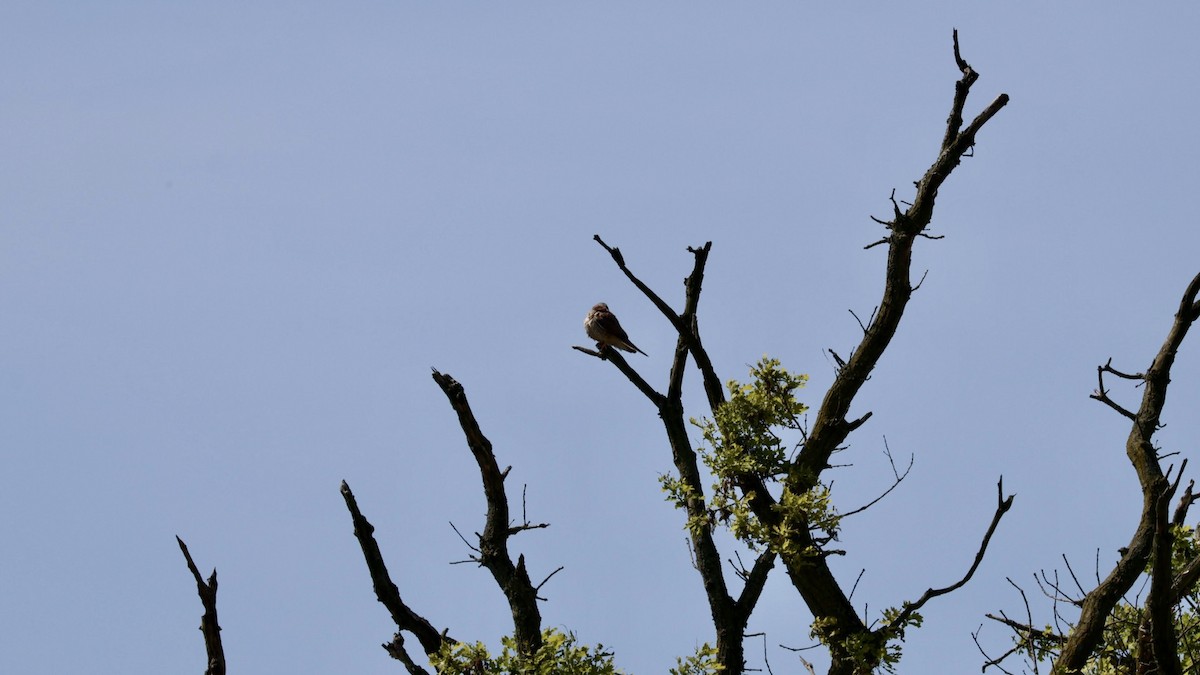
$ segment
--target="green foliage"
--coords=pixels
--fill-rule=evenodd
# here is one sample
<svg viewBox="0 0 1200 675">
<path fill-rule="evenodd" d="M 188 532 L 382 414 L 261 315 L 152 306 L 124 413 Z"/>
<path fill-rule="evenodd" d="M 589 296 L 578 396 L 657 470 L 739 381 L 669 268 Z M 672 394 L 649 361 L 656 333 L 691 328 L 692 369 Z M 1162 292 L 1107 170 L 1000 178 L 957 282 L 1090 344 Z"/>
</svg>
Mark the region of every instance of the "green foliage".
<svg viewBox="0 0 1200 675">
<path fill-rule="evenodd" d="M 811 627 L 811 636 L 834 652 L 838 653 L 855 665 L 854 673 L 871 672 L 885 663 L 885 658 L 889 652 L 886 641 L 879 632 L 856 633 L 848 635 L 838 630 L 838 623 L 830 617 L 820 617 L 815 619 Z M 895 656 L 898 660 L 898 648 Z"/>
<path fill-rule="evenodd" d="M 442 675 L 621 675 L 613 663 L 612 654 L 599 644 L 593 647 L 577 644 L 575 633 L 564 633 L 552 628 L 542 631 L 543 646 L 531 657 L 525 658 L 518 653 L 516 642 L 512 637 L 503 637 L 501 655 L 492 657 L 484 643 L 446 643 L 440 652 L 430 658 L 431 665 Z"/>
<path fill-rule="evenodd" d="M 806 555 L 816 555 L 820 552 L 813 550 L 797 551 L 792 550 L 793 531 L 800 527 L 822 530 L 831 536 L 836 536 L 840 520 L 831 502 L 829 489 L 825 485 L 819 484 L 808 491 L 799 494 L 788 491 L 784 492 L 776 508 L 782 515 L 779 530 L 771 541 L 781 555 L 797 554 Z"/>
<path fill-rule="evenodd" d="M 752 496 L 740 488 L 750 475 L 769 485 L 782 483 L 793 468 L 789 451 L 801 447 L 804 435 L 803 416 L 809 407 L 798 401 L 795 393 L 807 383 L 807 376 L 789 373 L 777 359 L 765 357 L 750 369 L 750 383 L 728 382 L 729 400 L 714 412 L 714 419 L 691 420 L 701 431 L 704 442 L 699 454 L 715 480 L 704 516 L 689 517 L 688 529 L 710 528 L 719 523 L 752 549 L 767 548 L 787 558 L 824 555 L 820 543 L 838 535 L 841 517 L 833 506 L 829 487 L 819 482 L 804 492 L 782 489 L 773 507 L 779 516 L 772 525 L 763 524 L 750 509 Z M 828 618 L 815 620 L 812 626 L 812 636 L 857 665 L 856 672 L 868 672 L 878 669 L 891 672 L 900 659 L 906 628 L 921 626 L 922 616 L 915 612 L 900 619 L 903 609 L 885 609 L 881 629 L 846 635 Z M 703 675 L 714 672 L 716 651 L 705 644 L 692 658 L 680 660 L 672 675 Z M 659 480 L 670 501 L 682 509 L 696 496 L 696 490 L 675 476 L 663 475 Z M 818 543 L 801 550 L 798 542 L 812 539 L 798 536 L 804 531 L 817 534 Z"/>
<path fill-rule="evenodd" d="M 708 509 L 711 518 L 704 522 L 689 522 L 689 527 L 710 527 L 716 522 L 727 525 L 733 535 L 753 548 L 768 547 L 783 555 L 818 555 L 818 551 L 796 550 L 794 541 L 799 528 L 819 530 L 836 537 L 839 519 L 832 505 L 828 488 L 820 484 L 801 494 L 784 491 L 775 507 L 782 517 L 775 527 L 764 526 L 751 512 L 749 496 L 737 488 L 739 477 L 753 476 L 767 483 L 776 483 L 786 476 L 790 465 L 789 449 L 799 446 L 803 431 L 802 417 L 809 408 L 796 398 L 795 392 L 806 384 L 808 376 L 792 374 L 782 367 L 779 360 L 765 357 L 750 369 L 751 383 L 728 382 L 729 398 L 714 414 L 715 419 L 691 420 L 701 431 L 705 444 L 701 451 L 702 459 L 714 478 Z M 663 476 L 661 482 L 670 499 L 681 507 L 691 495 L 691 491 L 677 479 Z M 794 438 L 790 444 L 784 436 Z"/>
<path fill-rule="evenodd" d="M 694 495 L 695 491 L 688 485 L 678 478 L 668 474 L 661 474 L 659 479 L 662 490 L 668 494 L 667 500 L 671 502 L 678 508 L 684 508 L 688 500 Z"/>
<path fill-rule="evenodd" d="M 903 608 L 888 608 L 882 612 L 883 626 L 875 630 L 846 636 L 838 631 L 836 622 L 830 618 L 819 618 L 812 623 L 811 636 L 834 651 L 838 652 L 855 664 L 855 672 L 869 672 L 879 670 L 892 673 L 900 660 L 906 629 L 910 627 L 919 628 L 923 622 L 923 618 L 917 611 L 910 614 L 900 623 L 893 625 L 902 614 Z"/>
<path fill-rule="evenodd" d="M 722 672 L 725 668 L 717 662 L 717 649 L 706 643 L 697 649 L 696 654 L 685 659 L 681 657 L 677 658 L 677 667 L 669 669 L 669 675 L 716 675 Z"/>
<path fill-rule="evenodd" d="M 904 641 L 907 627 L 920 628 L 923 623 L 923 616 L 918 612 L 913 612 L 907 615 L 900 623 L 893 625 L 908 606 L 907 601 L 902 608 L 890 608 L 883 610 L 882 619 L 886 628 L 886 643 L 881 658 L 880 665 L 886 672 L 894 672 L 894 667 L 900 660 L 902 653 L 901 645 Z"/>
<path fill-rule="evenodd" d="M 794 375 L 782 368 L 779 360 L 764 357 L 750 371 L 752 383 L 742 384 L 732 380 L 727 383 L 730 397 L 715 413 L 715 419 L 692 423 L 700 427 L 711 452 L 705 455 L 705 462 L 716 476 L 752 474 L 768 480 L 786 472 L 786 446 L 775 430 L 780 428 L 798 430 L 802 428 L 800 418 L 809 408 L 795 398 L 794 391 L 806 385 L 807 375 Z"/>
</svg>

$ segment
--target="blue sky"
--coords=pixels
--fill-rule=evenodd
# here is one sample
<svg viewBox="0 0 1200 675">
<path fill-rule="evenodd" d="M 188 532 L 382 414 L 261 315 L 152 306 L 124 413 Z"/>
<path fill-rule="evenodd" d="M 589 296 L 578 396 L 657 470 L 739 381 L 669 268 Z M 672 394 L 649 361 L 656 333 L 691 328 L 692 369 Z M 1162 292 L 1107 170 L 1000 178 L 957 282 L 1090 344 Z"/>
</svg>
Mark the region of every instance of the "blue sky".
<svg viewBox="0 0 1200 675">
<path fill-rule="evenodd" d="M 839 573 L 869 615 L 959 578 L 993 512 L 998 475 L 1018 498 L 972 583 L 927 607 L 925 628 L 910 634 L 900 672 L 975 671 L 982 661 L 969 636 L 991 611 L 1021 609 L 1007 576 L 1032 589 L 1033 571 L 1110 562 L 1135 525 L 1140 497 L 1122 448 L 1127 428 L 1116 414 L 1089 398 L 1100 362 L 1135 371 L 1148 365 L 1200 260 L 1192 199 L 1198 177 L 1196 7 L 1095 7 L 1092 3 L 759 4 L 634 3 L 7 3 L 0 10 L 0 462 L 0 538 L 0 672 L 189 672 L 202 670 L 201 607 L 173 535 L 183 536 L 202 570 L 218 567 L 226 656 L 241 672 L 400 672 L 379 646 L 394 628 L 374 597 L 337 485 L 347 479 L 370 520 L 406 602 L 457 637 L 495 642 L 509 627 L 505 601 L 484 570 L 448 563 L 468 555 L 449 523 L 468 533 L 483 526 L 480 481 L 452 412 L 428 373 L 433 366 L 460 379 L 514 486 L 527 484 L 530 518 L 553 526 L 517 538 L 535 577 L 566 566 L 545 588 L 544 622 L 612 647 L 627 672 L 659 673 L 712 636 L 699 579 L 689 565 L 681 516 L 663 501 L 656 478 L 671 462 L 656 413 L 613 368 L 575 352 L 587 308 L 605 300 L 649 357 L 633 361 L 650 382 L 665 385 L 672 330 L 590 239 L 599 232 L 649 284 L 678 306 L 691 261 L 685 247 L 714 241 L 699 320 L 721 377 L 739 378 L 765 353 L 812 377 L 805 399 L 815 405 L 833 376 L 826 347 L 847 353 L 860 332 L 847 308 L 867 316 L 881 295 L 884 249 L 871 249 L 892 188 L 904 199 L 935 155 L 956 78 L 949 36 L 958 27 L 965 56 L 982 74 L 967 109 L 972 114 L 1003 91 L 1013 97 L 941 192 L 932 228 L 946 239 L 919 244 L 915 266 L 930 273 L 855 410 L 876 413 L 843 454 L 834 494 L 844 510 L 869 500 L 889 484 L 883 437 L 899 458 L 916 455 L 912 476 L 879 507 L 846 522 Z M 770 583 L 750 629 L 765 632 L 775 673 L 798 672 L 797 660 L 774 645 L 808 646 L 808 616 L 781 574 Z M 1195 346 L 1184 344 L 1165 416 L 1162 446 L 1192 456 L 1200 376 Z M 985 625 L 984 644 L 1002 651 L 1008 636 Z M 1115 397 L 1133 406 L 1140 391 L 1115 388 Z"/>
</svg>

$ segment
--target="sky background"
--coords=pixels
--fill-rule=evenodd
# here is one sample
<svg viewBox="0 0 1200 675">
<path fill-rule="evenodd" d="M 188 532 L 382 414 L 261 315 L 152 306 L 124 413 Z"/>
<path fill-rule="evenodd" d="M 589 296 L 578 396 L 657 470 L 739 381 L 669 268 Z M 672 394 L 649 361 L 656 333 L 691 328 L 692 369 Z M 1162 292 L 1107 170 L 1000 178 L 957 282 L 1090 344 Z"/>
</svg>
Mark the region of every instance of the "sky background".
<svg viewBox="0 0 1200 675">
<path fill-rule="evenodd" d="M 983 660 L 970 638 L 989 612 L 1023 610 L 1008 576 L 1030 591 L 1037 623 L 1051 618 L 1031 579 L 1036 570 L 1105 571 L 1135 526 L 1141 495 L 1124 454 L 1125 420 L 1089 397 L 1100 363 L 1141 371 L 1159 348 L 1185 285 L 1200 269 L 1200 236 L 1194 218 L 1200 136 L 1195 125 L 1198 6 L 1081 3 L 711 3 L 86 3 L 9 1 L 0 6 L 0 352 L 0 672 L 191 673 L 204 669 L 199 598 L 173 536 L 182 535 L 203 572 L 219 569 L 221 626 L 230 670 L 246 673 L 402 673 L 379 646 L 395 629 L 375 597 L 337 485 L 350 482 L 407 603 L 456 637 L 495 644 L 511 627 L 506 601 L 485 570 L 451 563 L 469 554 L 450 526 L 479 531 L 485 510 L 477 470 L 431 366 L 460 379 L 517 497 L 525 484 L 530 518 L 553 526 L 515 539 L 535 579 L 566 566 L 544 589 L 543 622 L 612 648 L 627 673 L 659 674 L 713 636 L 699 579 L 689 565 L 682 516 L 664 501 L 656 477 L 672 465 L 653 407 L 612 367 L 569 348 L 588 343 L 580 323 L 591 304 L 605 300 L 649 357 L 631 360 L 652 384 L 665 388 L 672 329 L 590 238 L 620 246 L 630 267 L 678 308 L 692 259 L 685 248 L 713 241 L 699 321 L 721 377 L 740 378 L 765 353 L 812 377 L 801 397 L 815 406 L 834 375 L 827 347 L 846 355 L 861 334 L 848 308 L 866 318 L 881 296 L 885 248 L 862 249 L 884 233 L 868 216 L 888 216 L 890 192 L 904 199 L 935 156 L 956 80 L 950 32 L 958 27 L 964 56 L 982 75 L 966 108 L 971 116 L 1003 91 L 1012 97 L 941 191 L 932 230 L 946 239 L 918 242 L 915 269 L 928 272 L 894 341 L 851 412 L 875 412 L 838 460 L 854 465 L 830 474 L 841 509 L 857 508 L 890 484 L 883 439 L 900 461 L 916 457 L 911 477 L 878 507 L 846 521 L 834 570 L 847 587 L 865 570 L 852 599 L 869 617 L 964 573 L 995 507 L 997 478 L 1018 497 L 970 585 L 927 606 L 925 627 L 910 633 L 899 672 L 977 672 Z M 809 646 L 809 616 L 778 569 L 749 627 L 763 632 L 775 674 L 802 672 L 796 658 L 776 645 Z M 1160 441 L 1194 460 L 1200 365 L 1193 339 L 1178 359 Z M 1008 647 L 1008 634 L 989 622 L 981 639 L 995 653 Z M 688 375 L 690 415 L 705 414 L 696 374 Z M 1133 408 L 1141 392 L 1113 382 L 1114 398 Z M 763 639 L 752 639 L 750 666 L 762 667 Z"/>
</svg>

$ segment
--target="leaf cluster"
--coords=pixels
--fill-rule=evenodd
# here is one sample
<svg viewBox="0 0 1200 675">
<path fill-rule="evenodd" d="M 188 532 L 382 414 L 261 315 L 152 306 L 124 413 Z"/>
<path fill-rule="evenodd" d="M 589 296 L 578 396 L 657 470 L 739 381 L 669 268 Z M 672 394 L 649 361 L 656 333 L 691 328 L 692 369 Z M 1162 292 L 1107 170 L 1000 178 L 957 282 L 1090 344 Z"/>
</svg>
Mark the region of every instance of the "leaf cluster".
<svg viewBox="0 0 1200 675">
<path fill-rule="evenodd" d="M 918 628 L 923 624 L 923 616 L 917 612 L 908 613 L 898 625 L 890 625 L 902 614 L 903 608 L 887 608 L 882 613 L 883 621 L 889 628 L 848 635 L 839 634 L 836 622 L 826 619 L 818 618 L 813 622 L 810 635 L 823 644 L 831 646 L 837 644 L 844 652 L 849 660 L 859 666 L 857 671 L 867 672 L 877 669 L 887 672 L 895 672 L 895 668 L 902 656 L 902 645 L 907 627 Z"/>
<path fill-rule="evenodd" d="M 786 445 L 779 432 L 784 429 L 803 431 L 801 419 L 808 407 L 796 398 L 795 391 L 805 386 L 809 376 L 789 373 L 776 358 L 763 357 L 750 371 L 751 382 L 746 385 L 731 379 L 727 384 L 730 398 L 715 411 L 713 420 L 692 421 L 701 431 L 710 451 L 704 454 L 705 462 L 716 476 L 756 475 L 767 480 L 776 479 L 787 471 Z"/>
<path fill-rule="evenodd" d="M 726 669 L 717 660 L 718 652 L 717 648 L 705 643 L 698 648 L 695 654 L 686 658 L 678 657 L 676 666 L 668 671 L 670 675 L 718 675 Z"/>
<path fill-rule="evenodd" d="M 756 550 L 765 547 L 785 555 L 818 555 L 819 551 L 793 551 L 797 527 L 822 531 L 828 537 L 836 536 L 840 518 L 831 503 L 828 486 L 819 483 L 804 493 L 783 492 L 774 508 L 781 516 L 774 525 L 768 526 L 755 517 L 749 505 L 754 493 L 739 488 L 748 475 L 766 484 L 778 483 L 787 475 L 791 462 L 790 452 L 802 447 L 805 428 L 802 420 L 809 407 L 797 399 L 796 392 L 807 384 L 807 375 L 792 373 L 783 368 L 779 360 L 765 356 L 749 370 L 750 381 L 745 384 L 731 379 L 727 384 L 729 399 L 716 409 L 712 419 L 690 420 L 701 432 L 704 444 L 700 449 L 701 458 L 714 479 L 705 518 L 694 517 L 688 521 L 688 528 L 709 528 L 717 524 L 726 525 L 734 536 Z M 660 481 L 670 500 L 681 508 L 696 492 L 674 476 L 661 476 Z"/>
<path fill-rule="evenodd" d="M 438 653 L 430 657 L 431 664 L 440 675 L 489 675 L 498 674 L 521 675 L 622 675 L 613 662 L 613 654 L 601 644 L 594 646 L 580 645 L 574 633 L 550 628 L 542 631 L 542 646 L 534 655 L 526 657 L 519 653 L 515 639 L 510 636 L 502 637 L 502 652 L 494 657 L 482 642 L 468 643 L 446 642 Z"/>
</svg>

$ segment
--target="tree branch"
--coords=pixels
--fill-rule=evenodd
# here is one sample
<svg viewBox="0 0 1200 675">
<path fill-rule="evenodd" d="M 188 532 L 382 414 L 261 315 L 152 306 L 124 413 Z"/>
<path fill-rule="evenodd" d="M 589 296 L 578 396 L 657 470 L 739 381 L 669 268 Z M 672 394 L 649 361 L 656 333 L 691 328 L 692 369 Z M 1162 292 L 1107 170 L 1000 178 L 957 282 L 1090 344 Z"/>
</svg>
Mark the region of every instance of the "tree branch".
<svg viewBox="0 0 1200 675">
<path fill-rule="evenodd" d="M 748 623 L 749 618 L 762 592 L 769 574 L 775 563 L 776 555 L 772 550 L 761 553 L 755 561 L 754 566 L 745 577 L 745 585 L 735 604 L 737 612 L 745 618 L 744 623 Z"/>
<path fill-rule="evenodd" d="M 888 265 L 883 299 L 877 315 L 865 326 L 863 340 L 840 369 L 820 408 L 814 425 L 784 482 L 784 490 L 801 495 L 816 487 L 830 457 L 852 431 L 867 421 L 870 412 L 850 421 L 846 417 L 854 397 L 867 379 L 893 336 L 913 289 L 910 277 L 913 241 L 928 227 L 938 189 L 974 143 L 975 135 L 1008 101 L 1007 95 L 1000 96 L 963 129 L 962 111 L 971 86 L 979 76 L 961 57 L 955 32 L 955 60 L 962 72 L 938 157 L 917 184 L 917 196 L 904 212 L 893 197 L 894 218 L 888 222 Z M 609 246 L 598 235 L 593 238 L 608 252 L 619 268 L 671 322 L 679 335 L 668 393 L 657 408 L 666 425 L 681 483 L 689 490 L 686 501 L 697 567 L 703 577 L 720 640 L 723 609 L 730 603 L 708 527 L 699 526 L 707 517 L 694 453 L 687 438 L 679 396 L 685 355 L 691 352 L 704 379 L 705 388 L 713 413 L 725 402 L 725 394 L 700 341 L 695 316 L 704 264 L 711 244 L 693 250 L 697 266 L 686 282 L 688 307 L 679 315 L 629 270 L 619 249 Z M 786 528 L 795 534 L 789 548 L 804 553 L 783 557 L 787 572 L 817 620 L 829 628 L 828 637 L 835 638 L 869 633 L 828 568 L 825 555 L 808 555 L 821 549 L 807 526 Z M 758 476 L 736 476 L 737 487 L 745 494 L 756 517 L 768 527 L 778 528 L 782 518 L 775 501 Z M 853 663 L 834 646 L 832 673 L 849 673 Z M 630 381 L 654 401 L 648 391 L 631 376 Z"/>
<path fill-rule="evenodd" d="M 1136 415 L 1119 405 L 1108 396 L 1108 390 L 1104 387 L 1103 377 L 1105 372 L 1109 372 L 1121 377 L 1128 379 L 1143 379 L 1145 375 L 1130 376 L 1111 368 L 1111 357 L 1108 362 L 1103 366 L 1097 366 L 1098 383 L 1098 387 L 1089 397 L 1105 404 L 1123 416 L 1131 420 L 1136 420 Z"/>
<path fill-rule="evenodd" d="M 1065 638 L 1057 634 L 1033 627 L 1033 626 L 1015 621 L 1006 617 L 999 617 L 989 613 L 984 615 L 988 618 L 1003 624 L 1017 631 L 1028 634 L 1047 641 L 1058 642 L 1065 642 Z"/>
<path fill-rule="evenodd" d="M 1200 303 L 1196 299 L 1200 289 L 1200 274 L 1196 274 L 1186 288 L 1165 341 L 1142 379 L 1145 385 L 1142 400 L 1137 413 L 1131 415 L 1132 425 L 1126 444 L 1126 453 L 1138 477 L 1143 494 L 1143 506 L 1138 525 L 1121 558 L 1106 578 L 1083 599 L 1081 614 L 1054 666 L 1054 673 L 1068 673 L 1082 668 L 1103 638 L 1103 629 L 1108 615 L 1145 569 L 1157 540 L 1165 519 L 1165 506 L 1160 506 L 1160 500 L 1170 489 L 1153 443 L 1153 435 L 1160 427 L 1160 417 L 1165 403 L 1171 368 L 1179 348 L 1192 325 L 1200 316 Z"/>
<path fill-rule="evenodd" d="M 930 599 L 953 592 L 964 585 L 970 580 L 982 561 L 991 538 L 1003 516 L 1011 509 L 1015 495 L 1004 496 L 1002 478 L 997 483 L 998 496 L 997 506 L 990 524 L 985 534 L 971 566 L 964 576 L 955 583 L 940 589 L 927 589 L 915 603 L 906 603 L 903 610 L 889 623 L 888 631 L 894 631 L 902 628 L 911 615 L 922 608 Z"/>
<path fill-rule="evenodd" d="M 218 585 L 216 568 L 215 567 L 207 582 L 204 581 L 183 540 L 177 535 L 177 542 L 186 560 L 188 568 L 196 581 L 198 593 L 204 608 L 200 628 L 205 640 L 205 646 L 208 660 L 205 675 L 226 675 L 226 665 L 220 633 L 221 629 L 218 623 L 216 600 Z"/>
<path fill-rule="evenodd" d="M 895 334 L 912 293 L 911 270 L 913 243 L 930 224 L 938 190 L 974 143 L 976 134 L 1008 101 L 1008 96 L 1002 93 L 963 129 L 963 110 L 971 88 L 979 76 L 961 57 L 955 32 L 955 60 L 963 76 L 956 84 L 951 112 L 937 157 L 916 185 L 916 196 L 903 212 L 892 193 L 893 218 L 883 223 L 890 229 L 887 238 L 888 256 L 883 297 L 859 344 L 839 369 L 818 410 L 810 433 L 784 482 L 785 491 L 797 495 L 804 494 L 817 486 L 833 452 L 843 444 L 849 433 L 866 421 L 868 414 L 849 422 L 847 416 L 856 395 L 865 383 Z M 868 631 L 821 556 L 783 556 L 789 576 L 815 617 L 839 635 L 864 634 Z M 749 504 L 759 520 L 770 527 L 779 526 L 781 517 L 771 500 L 758 499 L 757 491 Z M 831 673 L 850 673 L 854 667 L 852 657 L 831 648 Z M 806 527 L 798 527 L 792 549 L 804 552 L 813 543 Z"/>
<path fill-rule="evenodd" d="M 851 356 L 839 370 L 818 411 L 810 436 L 795 466 L 791 480 L 798 494 L 814 486 L 834 449 L 841 445 L 850 431 L 846 417 L 854 398 L 871 373 L 896 332 L 911 293 L 911 256 L 914 240 L 929 224 L 938 190 L 971 145 L 978 130 L 1008 102 L 1008 96 L 1002 95 L 974 120 L 965 131 L 960 131 L 963 108 L 971 86 L 979 76 L 962 58 L 957 46 L 957 34 L 955 30 L 955 56 L 963 76 L 956 84 L 954 101 L 938 157 L 917 184 L 916 198 L 906 211 L 901 212 L 893 197 L 894 217 L 886 223 L 891 233 L 887 239 L 889 251 L 884 292 L 877 312 Z"/>
<path fill-rule="evenodd" d="M 462 385 L 449 375 L 441 373 L 434 369 L 432 376 L 447 397 L 458 418 L 481 475 L 488 508 L 484 530 L 479 536 L 479 563 L 490 571 L 508 600 L 514 624 L 514 635 L 520 654 L 527 656 L 536 653 L 542 644 L 540 615 L 537 592 L 529 577 L 523 555 L 519 555 L 515 566 L 507 548 L 507 540 L 514 532 L 509 523 L 509 507 L 504 484 L 505 473 L 501 472 L 494 456 L 491 443 L 483 434 L 471 409 Z"/>
<path fill-rule="evenodd" d="M 882 493 L 874 499 L 861 507 L 844 512 L 840 516 L 843 520 L 848 517 L 865 511 L 883 499 L 895 489 L 909 474 L 915 462 L 915 456 L 910 454 L 910 463 L 902 474 L 897 469 L 892 455 L 887 445 L 887 441 L 885 436 L 884 440 L 885 448 L 885 454 L 888 459 L 894 474 L 894 482 Z"/>
<path fill-rule="evenodd" d="M 654 389 L 625 359 L 617 350 L 605 344 L 599 351 L 579 346 L 573 346 L 572 348 L 581 352 L 612 363 L 632 384 L 658 408 L 666 398 Z"/>
<path fill-rule="evenodd" d="M 692 273 L 685 279 L 685 308 L 683 314 L 678 314 L 656 293 L 643 282 L 626 266 L 623 256 L 618 248 L 611 247 L 597 234 L 592 238 L 609 253 L 618 267 L 626 276 L 660 311 L 672 325 L 682 340 L 682 345 L 692 354 L 701 375 L 711 408 L 715 409 L 724 399 L 723 387 L 700 340 L 696 320 L 696 311 L 702 287 L 705 267 L 712 245 L 711 240 L 700 247 L 689 247 L 688 251 L 694 255 L 694 265 Z M 673 368 L 671 381 L 672 385 L 682 382 L 682 370 Z M 677 346 L 676 359 L 680 358 L 680 352 Z"/>
<path fill-rule="evenodd" d="M 1182 675 L 1178 651 L 1178 642 L 1174 622 L 1174 606 L 1171 595 L 1173 579 L 1172 570 L 1173 536 L 1168 518 L 1168 506 L 1178 486 L 1178 481 L 1158 496 L 1156 514 L 1156 525 L 1152 550 L 1150 590 L 1147 597 L 1146 610 L 1156 672 L 1165 675 Z"/>
<path fill-rule="evenodd" d="M 1179 526 L 1184 525 L 1188 511 L 1197 498 L 1197 494 L 1193 493 L 1194 484 L 1194 480 L 1190 480 L 1183 495 L 1181 497 L 1172 517 L 1172 524 Z M 1181 476 L 1182 474 L 1182 466 L 1181 468 Z"/>
<path fill-rule="evenodd" d="M 703 385 L 713 411 L 725 400 L 723 388 L 700 339 L 696 315 L 711 241 L 699 248 L 688 247 L 694 258 L 693 272 L 685 279 L 684 311 L 677 315 L 660 297 L 629 270 L 619 249 L 609 246 L 597 235 L 593 238 L 608 252 L 621 270 L 668 319 L 678 334 L 665 397 L 659 394 L 627 365 L 619 355 L 602 355 L 621 370 L 634 385 L 655 404 L 666 431 L 674 465 L 686 492 L 682 505 L 688 517 L 688 533 L 695 567 L 700 575 L 717 635 L 717 659 L 728 675 L 738 675 L 744 668 L 743 634 L 754 605 L 760 595 L 767 574 L 773 565 L 773 558 L 760 557 L 747 581 L 738 602 L 730 596 L 721 563 L 721 556 L 715 544 L 696 452 L 692 447 L 682 401 L 682 389 L 688 353 L 692 356 L 702 376 Z"/>
<path fill-rule="evenodd" d="M 410 675 L 429 675 L 428 671 L 415 662 L 404 647 L 404 639 L 402 631 L 397 631 L 394 635 L 392 641 L 382 645 L 389 655 L 403 664 Z"/>
<path fill-rule="evenodd" d="M 676 325 L 680 325 L 680 318 L 668 304 L 629 270 L 619 249 L 608 245 L 601 239 L 600 235 L 596 234 L 592 238 L 609 253 L 618 267 L 637 288 L 642 291 L 669 321 Z"/>
<path fill-rule="evenodd" d="M 391 579 L 378 544 L 373 536 L 374 527 L 363 515 L 347 482 L 343 480 L 339 489 L 351 515 L 354 528 L 354 535 L 360 544 L 372 581 L 377 600 L 387 608 L 399 631 L 407 631 L 416 636 L 426 654 L 436 654 L 445 641 L 455 642 L 436 630 L 430 622 L 412 610 L 403 602 L 397 586 Z M 413 663 L 403 646 L 403 638 L 398 631 L 392 641 L 383 645 L 390 655 L 405 664 L 410 673 L 416 674 L 426 672 Z"/>
</svg>

